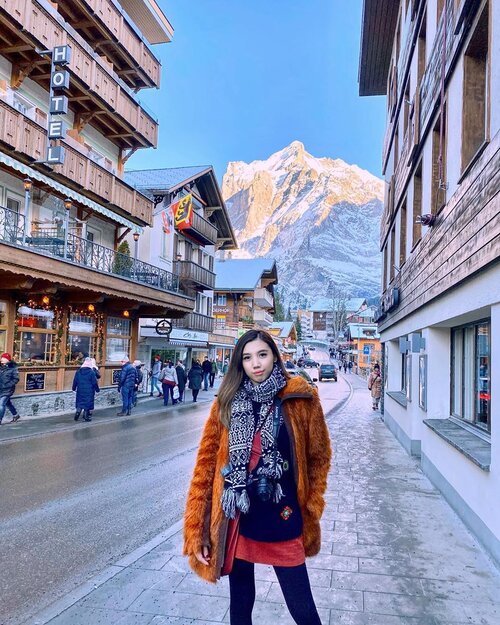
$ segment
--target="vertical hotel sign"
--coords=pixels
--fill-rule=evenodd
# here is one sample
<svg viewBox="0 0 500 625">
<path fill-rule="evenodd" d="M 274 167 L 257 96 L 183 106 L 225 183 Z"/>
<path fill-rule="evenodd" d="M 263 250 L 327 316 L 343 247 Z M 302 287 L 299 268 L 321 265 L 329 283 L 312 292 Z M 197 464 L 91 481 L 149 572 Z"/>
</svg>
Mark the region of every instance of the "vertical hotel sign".
<svg viewBox="0 0 500 625">
<path fill-rule="evenodd" d="M 54 165 L 64 163 L 65 151 L 64 147 L 59 145 L 54 145 L 53 142 L 65 138 L 66 130 L 64 123 L 58 116 L 68 113 L 68 98 L 65 94 L 69 87 L 69 71 L 64 68 L 70 63 L 71 57 L 71 49 L 68 45 L 54 47 L 51 53 L 50 95 L 49 108 L 48 131 L 48 138 L 49 142 L 47 150 L 46 163 Z"/>
</svg>

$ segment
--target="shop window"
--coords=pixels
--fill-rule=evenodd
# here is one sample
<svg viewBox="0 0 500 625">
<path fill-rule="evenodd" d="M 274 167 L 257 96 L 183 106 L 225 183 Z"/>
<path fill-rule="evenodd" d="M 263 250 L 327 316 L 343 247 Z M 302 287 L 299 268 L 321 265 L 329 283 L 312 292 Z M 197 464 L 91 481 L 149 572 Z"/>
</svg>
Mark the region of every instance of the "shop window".
<svg viewBox="0 0 500 625">
<path fill-rule="evenodd" d="M 466 50 L 464 56 L 463 98 L 462 117 L 462 171 L 464 171 L 487 139 L 488 93 L 488 46 L 489 42 L 488 25 L 488 3 L 486 3 Z"/>
<path fill-rule="evenodd" d="M 491 429 L 491 372 L 491 356 L 490 321 L 487 320 L 473 324 L 452 329 L 451 354 L 452 371 L 451 406 L 452 415 L 488 431 Z"/>
<path fill-rule="evenodd" d="M 106 330 L 106 362 L 118 362 L 122 360 L 126 357 L 130 357 L 131 331 L 131 321 L 118 317 L 109 317 L 107 321 Z"/>
<path fill-rule="evenodd" d="M 6 302 L 0 302 L 0 352 L 6 352 L 6 343 L 7 321 L 7 306 Z"/>
<path fill-rule="evenodd" d="M 55 364 L 57 360 L 56 356 L 60 352 L 57 344 L 61 334 L 57 332 L 58 323 L 56 319 L 56 312 L 49 309 L 40 309 L 22 305 L 17 310 L 14 351 L 16 360 L 21 363 L 32 362 L 38 362 L 48 364 Z"/>
<path fill-rule="evenodd" d="M 71 314 L 70 319 L 68 339 L 68 360 L 70 364 L 81 364 L 85 357 L 97 358 L 97 318 L 92 316 L 88 316 L 77 314 Z"/>
</svg>

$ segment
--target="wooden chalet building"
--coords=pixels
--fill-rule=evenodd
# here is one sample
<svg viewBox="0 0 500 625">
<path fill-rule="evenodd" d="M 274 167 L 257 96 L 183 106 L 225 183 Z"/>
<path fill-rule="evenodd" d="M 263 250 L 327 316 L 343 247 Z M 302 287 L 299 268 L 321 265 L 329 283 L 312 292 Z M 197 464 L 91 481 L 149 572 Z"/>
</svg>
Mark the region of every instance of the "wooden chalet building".
<svg viewBox="0 0 500 625">
<path fill-rule="evenodd" d="M 193 308 L 193 299 L 182 291 L 176 273 L 138 260 L 118 246 L 130 232 L 138 239 L 153 220 L 153 201 L 122 179 L 125 161 L 137 150 L 157 146 L 158 125 L 155 117 L 141 105 L 135 93 L 144 88 L 160 86 L 160 64 L 149 44 L 169 42 L 174 31 L 155 3 L 141 0 L 68 0 L 59 3 L 42 0 L 0 0 L 0 351 L 10 351 L 20 366 L 21 377 L 16 404 L 22 414 L 37 414 L 72 409 L 75 396 L 70 392 L 73 376 L 85 355 L 95 357 L 102 373 L 101 384 L 111 388 L 122 356 L 136 357 L 139 317 L 157 315 L 181 316 Z M 109 394 L 103 392 L 98 400 L 105 404 Z"/>
<path fill-rule="evenodd" d="M 500 380 L 500 104 L 500 3 L 495 0 L 364 0 L 359 81 L 361 95 L 387 95 L 387 117 L 382 160 L 386 183 L 385 207 L 382 220 L 380 245 L 383 258 L 382 305 L 378 317 L 381 340 L 385 350 L 384 422 L 409 452 L 420 457 L 423 470 L 496 560 L 500 562 L 500 517 L 497 503 L 500 490 L 500 394 L 493 381 Z"/>
</svg>

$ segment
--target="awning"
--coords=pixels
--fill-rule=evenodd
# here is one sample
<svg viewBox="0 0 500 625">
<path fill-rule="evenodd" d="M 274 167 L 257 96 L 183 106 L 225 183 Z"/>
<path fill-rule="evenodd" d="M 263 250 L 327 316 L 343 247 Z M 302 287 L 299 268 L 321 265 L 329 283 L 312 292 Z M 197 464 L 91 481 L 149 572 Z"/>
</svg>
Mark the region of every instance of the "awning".
<svg viewBox="0 0 500 625">
<path fill-rule="evenodd" d="M 38 171 L 20 162 L 5 154 L 0 152 L 0 162 L 24 174 L 49 186 L 63 195 L 70 198 L 94 211 L 103 215 L 140 234 L 144 232 L 143 228 L 124 217 L 105 207 Z"/>
<path fill-rule="evenodd" d="M 208 347 L 208 343 L 204 342 L 193 341 L 185 340 L 184 341 L 178 340 L 168 340 L 167 345 L 183 346 L 202 347 Z"/>
</svg>

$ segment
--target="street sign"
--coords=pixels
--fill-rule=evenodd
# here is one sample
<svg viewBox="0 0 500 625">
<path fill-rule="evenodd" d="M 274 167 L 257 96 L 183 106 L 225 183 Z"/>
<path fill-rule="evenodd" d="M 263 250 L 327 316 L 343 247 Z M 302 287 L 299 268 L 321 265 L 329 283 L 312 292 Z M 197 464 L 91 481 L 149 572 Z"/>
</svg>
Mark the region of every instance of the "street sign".
<svg viewBox="0 0 500 625">
<path fill-rule="evenodd" d="M 371 351 L 371 346 L 369 345 L 364 345 L 363 348 L 363 354 L 366 355 L 370 355 Z"/>
</svg>

